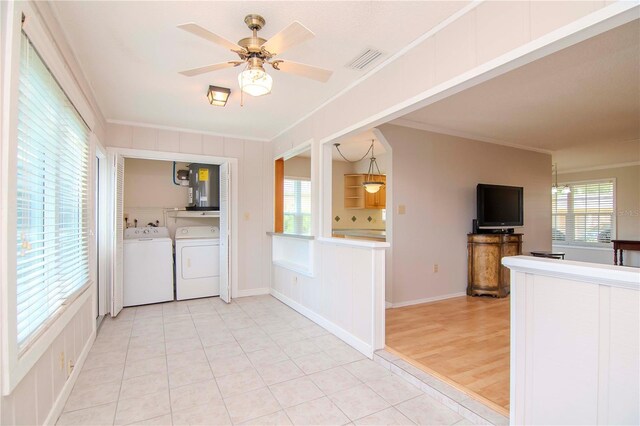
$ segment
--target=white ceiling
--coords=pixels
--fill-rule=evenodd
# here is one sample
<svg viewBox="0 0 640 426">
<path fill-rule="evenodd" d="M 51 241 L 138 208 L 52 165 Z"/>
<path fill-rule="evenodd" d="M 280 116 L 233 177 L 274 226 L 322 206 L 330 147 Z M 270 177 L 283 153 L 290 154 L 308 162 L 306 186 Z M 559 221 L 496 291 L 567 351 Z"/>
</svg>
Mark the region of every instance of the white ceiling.
<svg viewBox="0 0 640 426">
<path fill-rule="evenodd" d="M 346 161 L 338 152 L 334 146 L 334 143 L 339 143 L 342 154 L 350 161 L 358 160 L 366 154 L 370 147 L 372 140 L 374 141 L 374 155 L 377 157 L 386 154 L 386 149 L 377 138 L 371 129 L 370 129 L 349 137 L 344 138 L 331 143 L 332 159 L 335 161 Z M 311 157 L 311 150 L 307 150 L 296 155 L 298 157 Z M 370 158 L 371 154 L 369 153 L 365 158 Z"/>
<path fill-rule="evenodd" d="M 531 148 L 552 151 L 573 150 L 577 147 L 598 144 L 611 148 L 640 138 L 640 21 L 636 20 L 539 60 L 407 115 L 395 123 L 407 125 L 417 124 L 484 140 L 515 144 Z M 564 160 L 571 162 L 571 157 Z"/>
<path fill-rule="evenodd" d="M 367 130 L 356 135 L 341 139 L 335 142 L 340 144 L 340 150 L 345 157 L 350 161 L 358 160 L 367 152 L 370 147 L 372 139 L 374 142 L 374 153 L 375 157 L 384 155 L 386 152 L 385 148 L 375 135 L 372 130 Z M 332 159 L 340 161 L 345 161 L 339 154 L 336 149 L 332 146 Z M 372 154 L 367 154 L 368 159 Z"/>
<path fill-rule="evenodd" d="M 464 6 L 466 2 L 419 2 L 368 1 L 362 2 L 246 2 L 242 1 L 214 2 L 185 1 L 163 2 L 62 1 L 51 3 L 74 52 L 94 91 L 100 107 L 107 120 L 134 122 L 198 130 L 250 138 L 270 139 L 369 71 L 348 70 L 344 65 L 370 46 L 385 52 L 383 60 L 401 49 L 425 32 Z M 247 13 L 259 13 L 266 19 L 266 27 L 258 34 L 267 39 L 296 19 L 314 32 L 317 37 L 285 52 L 283 58 L 334 70 L 333 76 L 326 84 L 273 71 L 273 94 L 259 98 L 245 97 L 244 107 L 240 107 L 240 95 L 237 85 L 237 67 L 196 77 L 183 77 L 177 71 L 237 59 L 235 54 L 176 28 L 178 24 L 192 21 L 234 42 L 251 34 L 242 20 Z M 209 84 L 232 88 L 232 93 L 226 108 L 212 107 L 207 103 L 205 95 Z"/>
</svg>

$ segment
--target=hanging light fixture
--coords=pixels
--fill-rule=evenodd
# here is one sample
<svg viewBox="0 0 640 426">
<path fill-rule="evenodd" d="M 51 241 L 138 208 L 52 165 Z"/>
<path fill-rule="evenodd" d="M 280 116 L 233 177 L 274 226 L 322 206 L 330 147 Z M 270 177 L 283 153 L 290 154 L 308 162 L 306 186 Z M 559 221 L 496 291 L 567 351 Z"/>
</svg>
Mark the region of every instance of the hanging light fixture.
<svg viewBox="0 0 640 426">
<path fill-rule="evenodd" d="M 364 189 L 369 193 L 376 193 L 384 186 L 384 182 L 379 179 L 376 180 L 377 176 L 381 175 L 376 159 L 374 155 L 374 141 L 373 138 L 370 147 L 371 155 L 370 162 L 368 172 L 364 181 L 363 184 Z M 377 170 L 377 175 L 373 175 L 375 170 Z"/>
<path fill-rule="evenodd" d="M 371 152 L 370 161 L 368 171 L 365 177 L 365 180 L 362 185 L 368 193 L 376 193 L 386 184 L 380 180 L 376 180 L 376 176 L 382 175 L 379 169 L 374 153 L 374 139 L 372 139 L 370 147 L 364 155 L 360 159 L 353 161 L 346 158 L 339 149 L 340 143 L 335 143 L 334 145 L 342 158 L 349 163 L 356 163 L 365 159 L 367 155 Z M 377 170 L 377 174 L 373 173 Z"/>
<path fill-rule="evenodd" d="M 268 74 L 267 74 L 262 65 L 262 61 L 258 58 L 252 58 L 247 69 L 246 69 L 238 75 L 238 82 L 240 87 L 243 92 L 256 97 L 265 95 L 270 93 L 272 88 L 273 82 L 272 77 Z"/>
<path fill-rule="evenodd" d="M 225 106 L 230 94 L 230 89 L 216 86 L 210 85 L 207 93 L 207 97 L 211 105 L 218 106 Z"/>
<path fill-rule="evenodd" d="M 554 181 L 552 185 L 552 189 L 551 190 L 552 194 L 556 194 L 560 190 L 562 194 L 566 195 L 570 193 L 571 191 L 569 185 L 564 185 L 561 187 L 558 186 L 557 177 L 557 163 L 553 163 L 555 164 L 552 164 L 552 170 L 554 177 Z"/>
</svg>

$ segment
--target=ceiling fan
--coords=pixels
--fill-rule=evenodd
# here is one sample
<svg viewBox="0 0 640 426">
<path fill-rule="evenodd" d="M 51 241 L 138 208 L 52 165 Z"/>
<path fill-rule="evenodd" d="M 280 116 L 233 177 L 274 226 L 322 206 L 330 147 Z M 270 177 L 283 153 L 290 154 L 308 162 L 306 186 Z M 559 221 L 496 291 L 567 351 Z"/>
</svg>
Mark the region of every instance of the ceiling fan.
<svg viewBox="0 0 640 426">
<path fill-rule="evenodd" d="M 315 37 L 313 33 L 301 24 L 295 21 L 268 40 L 258 36 L 258 31 L 264 27 L 266 21 L 262 16 L 255 14 L 250 14 L 245 17 L 244 21 L 252 32 L 251 36 L 240 40 L 236 44 L 194 23 L 188 23 L 177 26 L 181 29 L 231 50 L 239 56 L 240 60 L 218 63 L 179 72 L 186 76 L 194 76 L 222 69 L 245 65 L 245 70 L 239 74 L 238 79 L 241 90 L 246 93 L 253 96 L 261 96 L 271 92 L 272 84 L 272 77 L 264 70 L 264 65 L 268 64 L 276 70 L 316 80 L 324 83 L 332 76 L 332 71 L 309 65 L 281 59 L 274 59 L 279 54 L 296 45 Z"/>
</svg>

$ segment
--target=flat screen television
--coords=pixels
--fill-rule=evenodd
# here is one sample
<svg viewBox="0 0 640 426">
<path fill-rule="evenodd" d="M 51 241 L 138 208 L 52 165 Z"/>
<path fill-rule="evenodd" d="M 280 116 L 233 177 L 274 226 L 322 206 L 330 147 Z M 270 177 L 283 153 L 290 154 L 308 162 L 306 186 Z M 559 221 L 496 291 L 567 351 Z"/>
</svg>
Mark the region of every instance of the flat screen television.
<svg viewBox="0 0 640 426">
<path fill-rule="evenodd" d="M 495 228 L 516 227 L 523 226 L 523 188 L 519 187 L 483 184 L 477 184 L 477 226 L 487 228 Z"/>
</svg>

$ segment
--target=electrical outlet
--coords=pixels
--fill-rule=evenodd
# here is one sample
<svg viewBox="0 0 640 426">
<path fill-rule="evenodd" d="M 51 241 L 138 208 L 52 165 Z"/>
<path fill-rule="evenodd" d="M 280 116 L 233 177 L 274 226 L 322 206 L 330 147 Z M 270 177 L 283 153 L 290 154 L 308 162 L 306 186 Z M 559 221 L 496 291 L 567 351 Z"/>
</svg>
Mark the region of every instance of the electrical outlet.
<svg viewBox="0 0 640 426">
<path fill-rule="evenodd" d="M 250 221 L 250 214 L 249 212 L 245 212 L 244 215 L 244 220 L 248 221 L 249 219 Z"/>
<path fill-rule="evenodd" d="M 439 266 L 438 264 L 434 264 L 433 267 L 433 272 L 436 273 L 439 271 Z"/>
<path fill-rule="evenodd" d="M 68 362 L 67 373 L 69 377 L 72 373 L 75 366 L 74 362 L 73 360 L 69 360 Z"/>
<path fill-rule="evenodd" d="M 65 357 L 64 352 L 61 352 L 59 356 L 59 360 L 60 370 L 63 371 L 65 367 Z"/>
<path fill-rule="evenodd" d="M 404 204 L 400 204 L 399 206 L 398 204 L 398 214 L 400 215 L 404 215 L 406 212 L 406 206 Z"/>
</svg>

